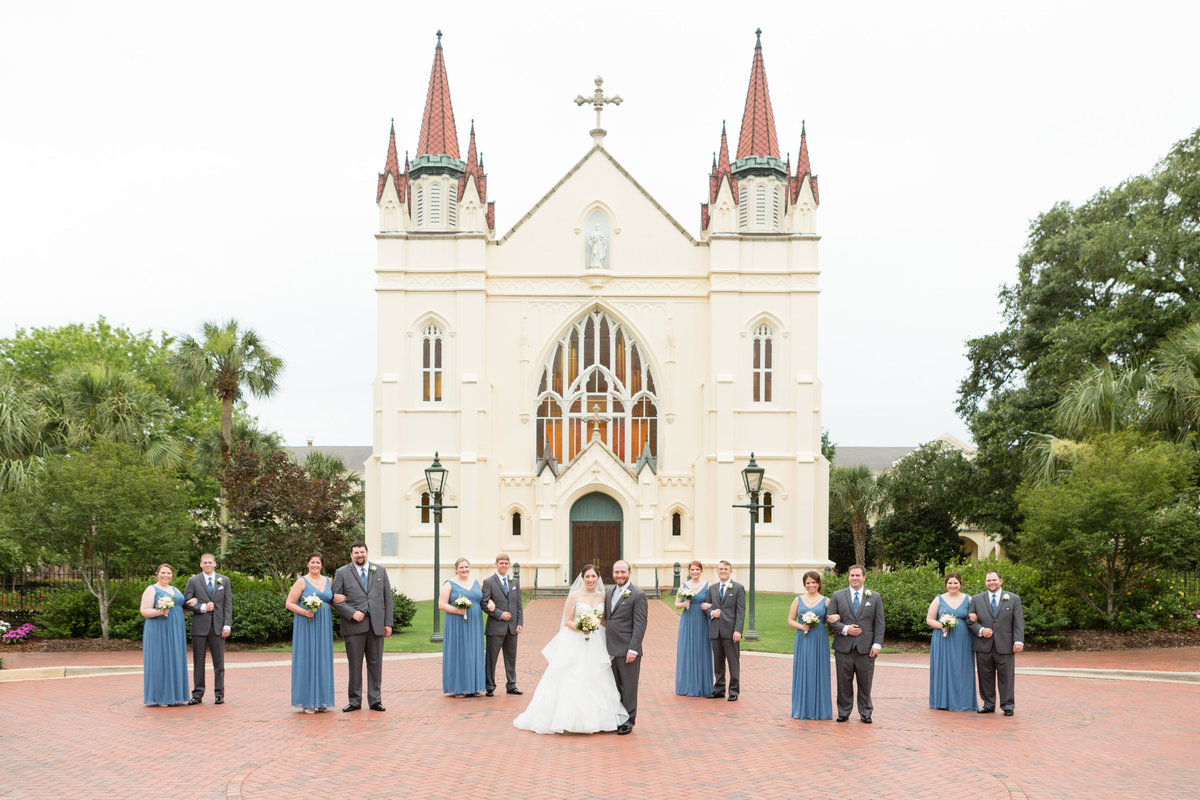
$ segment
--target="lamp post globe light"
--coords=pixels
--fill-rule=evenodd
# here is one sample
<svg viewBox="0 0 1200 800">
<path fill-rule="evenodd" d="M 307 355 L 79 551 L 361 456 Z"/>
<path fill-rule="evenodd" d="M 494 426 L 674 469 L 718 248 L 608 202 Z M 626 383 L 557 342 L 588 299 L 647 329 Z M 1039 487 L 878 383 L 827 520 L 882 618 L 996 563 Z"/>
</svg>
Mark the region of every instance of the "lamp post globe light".
<svg viewBox="0 0 1200 800">
<path fill-rule="evenodd" d="M 458 507 L 451 505 L 445 505 L 441 502 L 448 472 L 440 463 L 436 450 L 433 463 L 424 470 L 430 500 L 429 505 L 419 505 L 418 509 L 430 509 L 433 514 L 434 534 L 433 565 L 432 569 L 434 586 L 433 621 L 433 631 L 430 636 L 430 642 L 443 642 L 440 624 L 441 617 L 437 602 L 439 592 L 440 544 L 440 527 L 441 513 L 445 509 Z"/>
<path fill-rule="evenodd" d="M 759 510 L 773 506 L 759 504 L 758 500 L 761 490 L 765 469 L 757 464 L 752 451 L 748 465 L 741 471 L 745 490 L 750 502 L 746 504 L 736 504 L 732 507 L 748 509 L 750 516 L 750 542 L 748 627 L 743 636 L 746 641 L 754 642 L 759 640 L 755 625 L 756 557 L 756 543 L 755 528 Z"/>
</svg>

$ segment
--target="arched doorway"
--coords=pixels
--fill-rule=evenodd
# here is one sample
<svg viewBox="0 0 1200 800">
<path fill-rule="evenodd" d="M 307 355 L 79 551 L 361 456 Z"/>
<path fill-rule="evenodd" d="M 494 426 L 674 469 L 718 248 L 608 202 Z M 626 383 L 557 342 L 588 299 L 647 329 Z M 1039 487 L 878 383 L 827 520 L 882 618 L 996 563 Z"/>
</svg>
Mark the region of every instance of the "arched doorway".
<svg viewBox="0 0 1200 800">
<path fill-rule="evenodd" d="M 570 514 L 571 536 L 570 556 L 571 560 L 570 580 L 578 575 L 584 564 L 592 563 L 599 569 L 601 578 L 606 581 L 611 580 L 613 562 L 622 559 L 622 533 L 623 515 L 619 503 L 611 497 L 600 492 L 592 492 L 582 497 L 572 505 Z"/>
</svg>

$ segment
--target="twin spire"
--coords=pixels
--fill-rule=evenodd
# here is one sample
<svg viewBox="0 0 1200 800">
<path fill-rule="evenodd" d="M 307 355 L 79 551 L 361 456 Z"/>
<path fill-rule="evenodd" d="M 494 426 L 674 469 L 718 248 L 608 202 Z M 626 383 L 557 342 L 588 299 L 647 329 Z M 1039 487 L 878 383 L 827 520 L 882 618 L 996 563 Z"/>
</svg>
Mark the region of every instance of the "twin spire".
<svg viewBox="0 0 1200 800">
<path fill-rule="evenodd" d="M 459 159 L 458 140 L 441 42 L 442 33 L 439 29 L 437 33 L 438 41 L 435 50 L 434 60 L 428 87 L 417 151 L 417 157 L 428 154 L 437 155 L 446 155 Z"/>
</svg>

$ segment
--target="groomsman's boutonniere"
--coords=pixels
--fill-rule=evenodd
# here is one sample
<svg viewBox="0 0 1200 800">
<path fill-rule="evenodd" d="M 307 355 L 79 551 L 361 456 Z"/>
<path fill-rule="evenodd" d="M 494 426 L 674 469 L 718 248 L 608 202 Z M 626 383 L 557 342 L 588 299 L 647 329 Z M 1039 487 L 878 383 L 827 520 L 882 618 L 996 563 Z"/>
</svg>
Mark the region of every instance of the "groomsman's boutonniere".
<svg viewBox="0 0 1200 800">
<path fill-rule="evenodd" d="M 873 594 L 872 590 L 868 589 L 866 589 L 864 595 L 865 593 L 865 597 L 870 598 Z"/>
<path fill-rule="evenodd" d="M 373 574 L 375 573 L 377 569 L 376 565 L 372 564 L 370 565 L 369 571 Z"/>
<path fill-rule="evenodd" d="M 223 586 L 223 578 L 219 576 L 217 576 L 216 581 L 216 586 L 219 587 Z"/>
<path fill-rule="evenodd" d="M 621 597 L 622 599 L 626 599 L 630 597 L 631 595 L 631 591 L 627 588 L 622 592 Z"/>
<path fill-rule="evenodd" d="M 1011 598 L 1009 594 L 1005 593 L 1002 597 L 1002 600 L 1007 602 L 1011 600 Z"/>
</svg>

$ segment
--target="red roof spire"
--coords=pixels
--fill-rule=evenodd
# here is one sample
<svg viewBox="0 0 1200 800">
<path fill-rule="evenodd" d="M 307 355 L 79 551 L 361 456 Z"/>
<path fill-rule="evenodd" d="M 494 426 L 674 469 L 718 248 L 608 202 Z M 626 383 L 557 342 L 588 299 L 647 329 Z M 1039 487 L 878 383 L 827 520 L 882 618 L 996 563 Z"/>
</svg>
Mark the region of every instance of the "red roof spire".
<svg viewBox="0 0 1200 800">
<path fill-rule="evenodd" d="M 806 125 L 802 120 L 802 128 L 800 150 L 795 176 L 790 179 L 790 200 L 793 204 L 798 196 L 805 177 L 809 176 L 815 201 L 819 204 L 819 196 L 816 176 L 812 174 L 806 138 Z"/>
<path fill-rule="evenodd" d="M 457 159 L 459 155 L 456 130 L 441 42 L 442 33 L 439 29 L 437 35 L 438 39 L 426 99 L 420 133 L 417 156 L 428 155 L 447 155 Z"/>
<path fill-rule="evenodd" d="M 729 183 L 735 204 L 738 199 L 738 189 L 737 182 L 732 178 L 725 122 L 723 120 L 719 156 L 714 154 L 712 169 L 710 176 L 710 193 L 709 202 L 701 205 L 701 228 L 707 230 L 709 221 L 709 206 L 716 201 L 723 178 Z"/>
<path fill-rule="evenodd" d="M 468 179 L 474 176 L 477 190 L 479 193 L 481 202 L 486 203 L 486 176 L 483 171 L 482 159 L 478 158 L 474 125 L 473 119 L 471 123 L 466 172 L 460 177 L 458 187 L 458 200 L 461 201 L 464 195 Z"/>
<path fill-rule="evenodd" d="M 400 199 L 403 203 L 405 196 L 405 185 L 402 181 L 402 173 L 399 166 L 395 137 L 394 118 L 391 124 L 388 149 L 384 172 L 378 175 L 377 204 L 380 200 L 385 187 L 387 176 L 391 175 Z M 407 158 L 404 172 L 407 173 Z"/>
<path fill-rule="evenodd" d="M 779 150 L 761 48 L 761 28 L 756 33 L 757 39 L 752 64 L 752 69 L 746 99 L 744 113 L 739 136 L 737 155 L 738 160 L 751 156 L 770 156 L 779 159 Z"/>
</svg>

